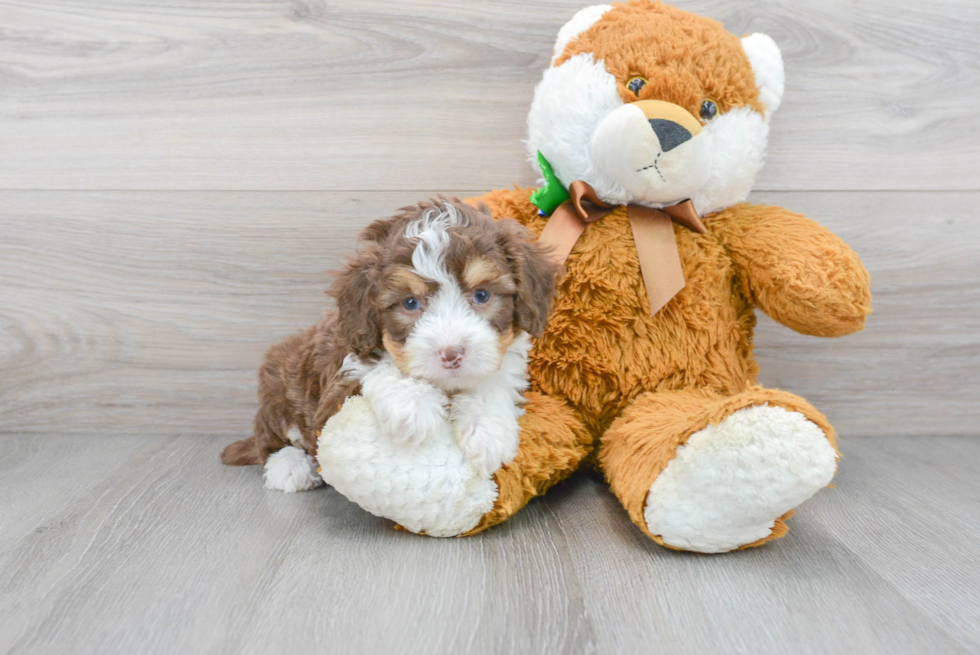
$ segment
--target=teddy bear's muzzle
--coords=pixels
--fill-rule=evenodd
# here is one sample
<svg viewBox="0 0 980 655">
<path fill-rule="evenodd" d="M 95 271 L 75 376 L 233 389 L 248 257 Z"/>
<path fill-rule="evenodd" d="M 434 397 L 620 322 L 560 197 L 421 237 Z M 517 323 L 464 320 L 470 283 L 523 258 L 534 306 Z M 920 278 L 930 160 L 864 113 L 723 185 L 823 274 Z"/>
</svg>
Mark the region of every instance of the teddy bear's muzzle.
<svg viewBox="0 0 980 655">
<path fill-rule="evenodd" d="M 707 139 L 703 138 L 703 125 L 685 109 L 673 103 L 655 100 L 644 100 L 620 106 L 601 120 L 592 136 L 592 152 L 597 165 L 637 200 L 659 203 L 672 203 L 691 197 L 706 181 L 710 168 L 710 155 Z"/>
<path fill-rule="evenodd" d="M 657 136 L 664 152 L 670 151 L 675 147 L 701 133 L 702 127 L 701 123 L 685 109 L 676 104 L 657 100 L 644 100 L 631 103 L 633 107 L 640 109 Z"/>
</svg>

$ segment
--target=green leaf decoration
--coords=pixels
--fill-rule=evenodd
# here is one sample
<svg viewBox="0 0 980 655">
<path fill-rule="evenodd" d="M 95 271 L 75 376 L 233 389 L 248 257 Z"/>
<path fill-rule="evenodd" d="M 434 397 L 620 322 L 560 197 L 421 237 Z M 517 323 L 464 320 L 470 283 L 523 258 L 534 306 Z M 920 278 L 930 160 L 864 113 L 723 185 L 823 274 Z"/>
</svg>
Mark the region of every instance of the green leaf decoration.
<svg viewBox="0 0 980 655">
<path fill-rule="evenodd" d="M 530 202 L 540 210 L 540 214 L 544 216 L 550 216 L 558 206 L 570 198 L 569 194 L 555 174 L 551 165 L 542 153 L 538 150 L 537 159 L 545 181 L 545 186 L 533 192 L 530 197 Z"/>
</svg>

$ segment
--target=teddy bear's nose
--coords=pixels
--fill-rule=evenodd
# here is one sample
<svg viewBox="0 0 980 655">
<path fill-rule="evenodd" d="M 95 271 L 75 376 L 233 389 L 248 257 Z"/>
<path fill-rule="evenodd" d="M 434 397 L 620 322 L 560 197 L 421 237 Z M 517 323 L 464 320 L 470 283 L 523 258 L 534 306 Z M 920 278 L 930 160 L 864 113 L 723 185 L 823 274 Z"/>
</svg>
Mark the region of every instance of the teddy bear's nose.
<svg viewBox="0 0 980 655">
<path fill-rule="evenodd" d="M 681 125 L 673 121 L 658 118 L 654 119 L 649 119 L 649 123 L 656 134 L 658 138 L 663 152 L 667 152 L 686 142 L 692 138 L 691 132 Z"/>
<path fill-rule="evenodd" d="M 702 130 L 702 124 L 689 112 L 681 106 L 669 102 L 658 100 L 642 100 L 631 104 L 641 111 L 643 116 L 657 136 L 663 152 L 668 152 L 697 136 Z"/>
</svg>

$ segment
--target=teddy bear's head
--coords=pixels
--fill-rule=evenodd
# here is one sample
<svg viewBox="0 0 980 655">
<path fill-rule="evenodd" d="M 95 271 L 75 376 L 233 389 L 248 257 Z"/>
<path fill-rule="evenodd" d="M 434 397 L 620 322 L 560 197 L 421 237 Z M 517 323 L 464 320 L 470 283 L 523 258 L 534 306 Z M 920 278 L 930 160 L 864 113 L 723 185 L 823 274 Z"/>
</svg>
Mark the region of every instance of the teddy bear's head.
<svg viewBox="0 0 980 655">
<path fill-rule="evenodd" d="M 725 30 L 720 23 L 651 0 L 634 0 L 625 4 L 591 6 L 578 12 L 559 32 L 551 65 L 537 87 L 528 120 L 528 148 L 533 162 L 540 151 L 565 187 L 579 178 L 592 185 L 601 200 L 614 204 L 636 203 L 658 208 L 691 198 L 701 215 L 744 201 L 762 164 L 767 141 L 769 117 L 779 106 L 785 85 L 780 50 L 769 36 L 757 33 L 740 39 Z"/>
</svg>

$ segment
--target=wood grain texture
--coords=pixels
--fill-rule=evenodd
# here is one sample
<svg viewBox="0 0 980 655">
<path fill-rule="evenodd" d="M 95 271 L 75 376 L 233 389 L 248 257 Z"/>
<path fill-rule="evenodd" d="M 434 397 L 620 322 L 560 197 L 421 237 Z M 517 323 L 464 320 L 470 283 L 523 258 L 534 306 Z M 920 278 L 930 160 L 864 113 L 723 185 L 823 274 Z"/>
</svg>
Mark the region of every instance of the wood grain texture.
<svg viewBox="0 0 980 655">
<path fill-rule="evenodd" d="M 321 292 L 362 226 L 429 193 L 7 192 L 0 195 L 0 432 L 136 432 L 156 435 L 178 432 L 247 434 L 255 407 L 255 371 L 265 350 L 275 341 L 314 322 L 329 300 Z M 809 398 L 846 435 L 980 434 L 980 288 L 980 225 L 973 218 L 980 193 L 777 193 L 757 194 L 752 200 L 777 204 L 811 215 L 842 236 L 861 254 L 872 275 L 875 311 L 864 332 L 834 341 L 804 337 L 763 318 L 756 339 L 764 384 L 785 388 Z"/>
<path fill-rule="evenodd" d="M 0 652 L 100 654 L 323 652 L 338 653 L 787 653 L 971 653 L 980 648 L 980 614 L 977 482 L 969 467 L 980 457 L 980 440 L 942 437 L 844 440 L 845 457 L 835 489 L 822 491 L 793 518 L 790 536 L 764 548 L 717 557 L 662 550 L 640 534 L 602 483 L 580 475 L 536 500 L 511 521 L 474 538 L 438 540 L 397 532 L 327 488 L 291 496 L 262 490 L 258 468 L 223 468 L 216 458 L 224 439 L 204 436 L 124 436 L 0 435 L 0 504 Z"/>
<path fill-rule="evenodd" d="M 374 190 L 491 188 L 533 181 L 521 144 L 531 93 L 547 64 L 557 29 L 584 3 L 580 0 L 494 0 L 472 4 L 438 0 L 340 2 L 333 0 L 219 0 L 174 4 L 134 0 L 3 0 L 0 4 L 0 189 Z M 781 46 L 787 63 L 786 101 L 775 119 L 769 158 L 756 188 L 769 190 L 980 189 L 980 64 L 980 3 L 970 0 L 852 2 L 848 0 L 730 2 L 725 0 L 677 0 L 678 6 L 721 20 L 733 33 L 769 32 Z"/>
</svg>

